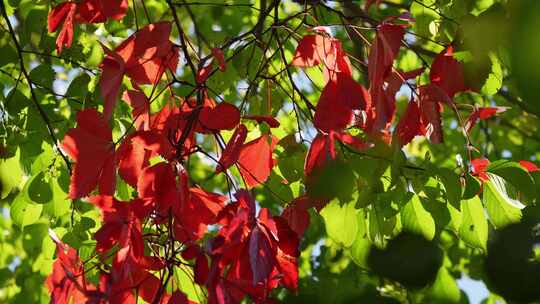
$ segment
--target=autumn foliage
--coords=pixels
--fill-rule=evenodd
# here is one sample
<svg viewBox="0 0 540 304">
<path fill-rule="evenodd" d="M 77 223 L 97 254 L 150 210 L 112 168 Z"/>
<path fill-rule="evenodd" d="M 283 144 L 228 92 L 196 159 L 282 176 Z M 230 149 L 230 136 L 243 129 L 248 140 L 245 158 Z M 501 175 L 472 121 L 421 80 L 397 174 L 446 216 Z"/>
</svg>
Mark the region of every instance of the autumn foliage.
<svg viewBox="0 0 540 304">
<path fill-rule="evenodd" d="M 487 95 L 471 74 L 463 36 L 439 40 L 421 54 L 412 45 L 420 36 L 410 1 L 368 1 L 330 5 L 323 1 L 294 1 L 285 5 L 278 1 L 261 1 L 253 28 L 222 40 L 209 41 L 201 35 L 190 7 L 186 2 L 163 1 L 163 18 L 151 18 L 153 6 L 126 0 L 54 1 L 47 14 L 47 31 L 54 36 L 54 57 L 71 56 L 80 33 L 97 28 L 103 33 L 128 19 L 136 24 L 120 39 L 95 39 L 101 58 L 92 76 L 93 100 L 73 108 L 65 129 L 56 143 L 56 131 L 49 127 L 54 152 L 65 159 L 62 169 L 68 177 L 65 199 L 71 202 L 70 226 L 76 225 L 75 214 L 92 211 L 99 215 L 98 225 L 92 226 L 90 255 L 60 237 L 52 221 L 46 232 L 54 244 L 54 263 L 44 282 L 52 303 L 115 303 L 212 304 L 297 302 L 310 286 L 332 286 L 321 273 L 313 274 L 309 261 L 323 255 L 317 241 L 326 238 L 326 246 L 336 252 L 327 273 L 337 275 L 353 261 L 364 271 L 372 303 L 378 303 L 388 296 L 413 304 L 408 290 L 430 290 L 422 299 L 454 304 L 461 297 L 453 276 L 464 269 L 450 271 L 450 265 L 467 264 L 451 255 L 467 251 L 468 257 L 489 253 L 488 220 L 497 231 L 534 220 L 531 209 L 537 202 L 538 167 L 533 156 L 523 154 L 515 162 L 491 158 L 487 148 L 475 143 L 471 137 L 482 130 L 487 146 L 491 135 L 486 124 L 509 112 L 512 106 L 477 102 Z M 235 95 L 243 83 L 221 87 L 216 78 L 230 78 L 247 37 L 253 37 L 255 61 L 277 60 L 279 65 L 245 74 L 255 77 L 242 98 Z M 420 141 L 436 153 L 448 146 L 458 150 L 454 159 L 432 162 L 427 148 L 419 148 Z M 41 117 L 50 124 L 33 90 L 42 88 L 25 77 Z M 448 282 L 459 292 L 452 298 L 438 289 Z M 273 90 L 283 90 L 288 104 L 276 105 Z M 323 10 L 343 23 L 325 23 L 318 10 Z M 515 300 L 490 274 L 495 291 Z M 420 65 L 401 64 L 405 56 L 418 56 Z M 281 205 L 264 196 L 280 198 L 283 192 L 289 195 Z M 310 99 L 301 87 L 312 81 Z M 192 35 L 206 46 L 196 51 Z M 409 265 L 401 259 L 412 259 L 421 254 L 426 255 Z M 181 8 L 192 21 L 178 20 Z M 256 94 L 263 96 L 260 105 L 249 99 Z M 286 22 L 298 18 L 298 28 L 294 29 Z M 285 16 L 291 4 L 299 13 Z M 189 273 L 187 281 L 178 279 L 180 272 Z M 355 26 L 353 20 L 362 21 L 366 28 Z M 214 3 L 224 9 L 235 4 Z M 196 299 L 191 289 L 201 290 Z M 24 53 L 17 41 L 17 54 Z M 294 45 L 287 51 L 283 44 Z"/>
</svg>

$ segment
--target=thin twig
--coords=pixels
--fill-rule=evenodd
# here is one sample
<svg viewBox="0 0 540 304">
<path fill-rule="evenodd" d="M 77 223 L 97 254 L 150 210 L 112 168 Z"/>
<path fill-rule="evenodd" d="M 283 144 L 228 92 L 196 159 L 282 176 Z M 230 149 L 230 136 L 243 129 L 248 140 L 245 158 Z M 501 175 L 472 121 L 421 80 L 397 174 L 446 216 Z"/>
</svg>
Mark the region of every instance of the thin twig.
<svg viewBox="0 0 540 304">
<path fill-rule="evenodd" d="M 69 171 L 71 174 L 71 165 L 67 157 L 58 146 L 58 141 L 53 128 L 47 115 L 39 103 L 33 87 L 33 83 L 24 65 L 23 52 L 21 47 L 18 41 L 14 30 L 7 14 L 3 0 L 0 3 L 0 7 L 3 16 L 8 26 L 9 31 L 13 41 L 17 50 L 17 54 L 19 59 L 19 64 L 22 72 L 28 84 L 32 98 L 31 98 L 46 126 L 49 134 L 54 145 L 66 164 Z"/>
</svg>

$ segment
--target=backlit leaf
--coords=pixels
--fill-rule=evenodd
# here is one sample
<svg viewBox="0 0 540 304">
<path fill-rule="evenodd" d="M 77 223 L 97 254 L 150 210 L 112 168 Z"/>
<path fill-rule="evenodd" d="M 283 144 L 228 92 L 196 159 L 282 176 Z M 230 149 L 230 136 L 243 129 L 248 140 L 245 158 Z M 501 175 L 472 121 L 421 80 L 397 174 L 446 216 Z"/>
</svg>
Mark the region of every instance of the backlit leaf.
<svg viewBox="0 0 540 304">
<path fill-rule="evenodd" d="M 486 244 L 488 236 L 488 226 L 487 221 L 482 203 L 478 197 L 474 197 L 471 199 L 461 201 L 462 221 L 459 233 L 460 237 L 466 242 L 472 246 L 486 250 Z"/>
</svg>

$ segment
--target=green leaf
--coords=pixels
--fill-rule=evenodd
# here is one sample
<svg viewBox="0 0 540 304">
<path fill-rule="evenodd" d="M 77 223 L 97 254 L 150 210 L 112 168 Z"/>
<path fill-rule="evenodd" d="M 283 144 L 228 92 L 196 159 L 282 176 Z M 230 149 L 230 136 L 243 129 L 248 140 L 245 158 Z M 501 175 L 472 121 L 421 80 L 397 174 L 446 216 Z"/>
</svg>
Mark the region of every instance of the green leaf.
<svg viewBox="0 0 540 304">
<path fill-rule="evenodd" d="M 377 205 L 378 202 L 375 202 L 369 210 L 368 215 L 368 234 L 369 238 L 373 244 L 379 248 L 383 248 L 386 244 L 386 236 L 391 236 L 392 232 L 396 225 L 396 216 L 389 218 L 385 218 L 383 213 Z"/>
<path fill-rule="evenodd" d="M 305 153 L 283 153 L 280 158 L 278 164 L 280 171 L 283 175 L 287 181 L 292 182 L 299 180 L 304 176 L 303 164 L 305 157 Z"/>
<path fill-rule="evenodd" d="M 444 229 L 451 227 L 452 221 L 452 215 L 451 210 L 456 210 L 453 205 L 446 202 L 440 199 L 428 199 L 421 197 L 419 197 L 423 207 L 428 212 L 433 219 L 435 223 L 435 235 L 439 235 Z"/>
<path fill-rule="evenodd" d="M 41 146 L 41 147 L 43 151 L 34 161 L 31 166 L 31 173 L 34 174 L 38 174 L 38 173 L 47 169 L 50 167 L 55 157 L 55 155 L 51 145 L 46 142 L 43 142 Z"/>
<path fill-rule="evenodd" d="M 490 54 L 490 58 L 492 63 L 492 69 L 481 91 L 484 94 L 489 95 L 493 95 L 497 93 L 502 86 L 503 78 L 503 73 L 500 61 L 494 54 Z"/>
<path fill-rule="evenodd" d="M 0 67 L 10 63 L 13 63 L 17 61 L 17 53 L 14 47 L 10 44 L 5 44 L 0 47 L 0 54 L 2 54 L 2 56 L 0 56 Z"/>
<path fill-rule="evenodd" d="M 417 1 L 412 3 L 410 7 L 410 11 L 416 21 L 415 26 L 418 34 L 425 37 L 432 37 L 437 32 L 434 32 L 433 24 L 437 24 L 436 21 L 440 20 L 440 16 L 436 13 L 438 12 L 430 7 L 436 2 L 433 0 L 423 0 L 421 1 Z"/>
<path fill-rule="evenodd" d="M 540 115 L 540 90 L 538 90 L 538 83 L 540 83 L 540 62 L 537 57 L 540 52 L 540 36 L 534 34 L 533 29 L 540 28 L 540 18 L 538 18 L 538 11 L 540 11 L 540 2 L 535 0 L 524 0 L 520 1 L 514 1 L 512 24 L 511 48 L 509 49 L 512 61 L 513 75 L 523 100 L 523 105 L 527 107 L 527 110 Z"/>
<path fill-rule="evenodd" d="M 454 206 L 458 207 L 461 199 L 461 192 L 462 190 L 460 181 L 458 175 L 451 170 L 446 168 L 437 168 L 437 174 L 441 181 L 445 189 L 446 197 L 449 203 L 450 203 Z"/>
<path fill-rule="evenodd" d="M 488 225 L 480 199 L 477 197 L 467 200 L 463 200 L 461 203 L 462 217 L 462 221 L 459 233 L 460 237 L 467 243 L 472 246 L 486 250 L 486 246 L 488 235 Z"/>
<path fill-rule="evenodd" d="M 28 13 L 24 21 L 24 36 L 21 37 L 20 43 L 23 44 L 32 42 L 33 43 L 38 44 L 43 34 L 47 32 L 47 27 L 42 25 L 47 24 L 47 15 L 48 13 L 45 6 L 36 5 L 34 2 L 31 9 L 26 7 L 31 10 L 24 10 L 28 12 Z"/>
<path fill-rule="evenodd" d="M 475 197 L 480 191 L 480 185 L 481 187 L 480 181 L 476 178 L 469 174 L 468 173 L 465 177 L 465 187 L 464 192 L 462 198 L 466 200 Z M 458 209 L 461 206 L 457 206 Z"/>
<path fill-rule="evenodd" d="M 44 238 L 42 246 L 42 254 L 45 258 L 49 259 L 53 259 L 54 255 L 56 251 L 56 243 L 48 236 Z M 62 240 L 67 231 L 67 229 L 63 227 L 58 227 L 51 230 Z"/>
<path fill-rule="evenodd" d="M 210 76 L 207 81 L 207 85 L 212 88 L 214 92 L 222 92 L 233 84 L 233 83 L 239 76 L 234 66 L 235 65 L 228 65 L 226 70 L 223 72 L 219 70 Z"/>
<path fill-rule="evenodd" d="M 20 4 L 21 0 L 9 0 L 8 2 L 12 7 L 16 7 Z"/>
<path fill-rule="evenodd" d="M 87 240 L 82 242 L 80 247 L 79 250 L 79 255 L 82 260 L 86 260 L 92 257 L 95 253 L 95 249 L 97 242 L 93 240 Z"/>
<path fill-rule="evenodd" d="M 36 255 L 40 254 L 42 249 L 43 241 L 47 236 L 48 229 L 48 225 L 43 223 L 37 223 L 24 227 L 23 234 L 23 247 L 26 252 Z"/>
<path fill-rule="evenodd" d="M 53 197 L 53 191 L 50 182 L 46 180 L 45 172 L 40 172 L 33 176 L 26 184 L 24 190 L 25 195 L 27 195 L 28 199 L 33 202 L 40 204 L 45 204 L 51 201 Z"/>
<path fill-rule="evenodd" d="M 116 190 L 116 196 L 121 200 L 128 201 L 131 199 L 132 195 L 133 188 L 123 180 L 119 178 L 117 179 Z"/>
<path fill-rule="evenodd" d="M 501 177 L 507 182 L 514 186 L 517 190 L 521 192 L 529 199 L 534 198 L 535 194 L 535 188 L 534 181 L 528 172 L 519 163 L 506 160 L 499 160 L 489 164 L 486 171 L 492 173 Z"/>
<path fill-rule="evenodd" d="M 59 217 L 69 212 L 70 208 L 71 202 L 68 198 L 67 193 L 63 191 L 59 184 L 57 180 L 53 180 L 52 183 L 52 188 L 53 196 L 52 200 L 48 203 L 44 205 L 44 212 L 51 217 Z"/>
<path fill-rule="evenodd" d="M 461 293 L 459 288 L 454 278 L 450 274 L 446 268 L 447 267 L 441 267 L 437 275 L 437 277 L 431 288 L 430 293 L 430 299 L 432 303 L 450 304 L 453 303 L 460 303 Z"/>
<path fill-rule="evenodd" d="M 189 300 L 194 301 L 198 301 L 204 297 L 204 292 L 200 286 L 193 281 L 194 275 L 192 267 L 189 267 L 182 265 L 174 268 L 174 275 L 177 282 L 179 286 L 182 286 L 182 292 L 185 293 Z"/>
<path fill-rule="evenodd" d="M 72 80 L 66 92 L 66 95 L 69 96 L 82 98 L 85 97 L 88 92 L 88 87 L 91 80 L 89 75 L 85 73 L 83 73 Z"/>
<path fill-rule="evenodd" d="M 371 243 L 368 238 L 366 232 L 366 225 L 364 212 L 361 210 L 359 210 L 357 217 L 358 228 L 355 240 L 350 249 L 351 260 L 359 266 L 366 268 L 367 266 L 367 259 L 371 245 Z"/>
<path fill-rule="evenodd" d="M 458 232 L 460 228 L 462 221 L 462 214 L 458 209 L 453 206 L 449 204 L 447 207 L 449 212 L 450 218 L 450 220 L 447 226 L 449 228 L 456 232 Z"/>
<path fill-rule="evenodd" d="M 22 171 L 19 162 L 20 153 L 17 149 L 16 155 L 8 159 L 0 159 L 0 199 L 6 198 L 11 191 L 20 184 L 22 176 Z"/>
<path fill-rule="evenodd" d="M 336 197 L 340 199 L 341 202 L 349 202 L 355 189 L 355 184 L 356 178 L 354 173 L 349 164 L 342 161 L 334 161 L 328 162 L 321 168 L 316 170 L 313 176 L 316 176 L 310 179 L 307 187 L 308 195 L 313 198 L 330 200 Z"/>
<path fill-rule="evenodd" d="M 43 207 L 42 205 L 36 204 L 29 202 L 25 199 L 25 195 L 21 193 L 15 198 L 10 208 L 11 217 L 15 225 L 20 226 L 18 227 L 23 228 L 36 222 L 39 220 Z"/>
<path fill-rule="evenodd" d="M 42 64 L 31 70 L 29 75 L 32 82 L 40 86 L 52 89 L 52 85 L 55 78 L 55 73 L 50 64 Z"/>
<path fill-rule="evenodd" d="M 489 181 L 484 184 L 483 199 L 484 204 L 486 207 L 490 220 L 493 225 L 497 229 L 512 223 L 519 222 L 522 215 L 521 211 L 525 206 L 518 201 L 510 198 L 508 196 L 504 180 L 501 177 L 488 173 Z"/>
<path fill-rule="evenodd" d="M 12 89 L 7 95 L 5 99 L 5 107 L 9 114 L 12 116 L 19 115 L 22 110 L 31 104 L 31 102 L 26 95 L 21 92 L 20 89 Z"/>
<path fill-rule="evenodd" d="M 399 282 L 404 286 L 411 289 L 420 289 L 434 282 L 437 276 L 438 271 L 442 265 L 444 254 L 442 250 L 436 242 L 427 240 L 422 236 L 415 233 L 406 232 L 402 232 L 394 238 L 388 241 L 386 249 L 372 248 L 368 257 L 368 264 L 375 274 Z"/>
<path fill-rule="evenodd" d="M 401 220 L 404 230 L 405 230 L 422 235 L 428 240 L 432 240 L 435 235 L 435 222 L 433 218 L 430 213 L 425 210 L 422 203 L 417 195 L 413 195 L 409 201 L 404 207 L 401 212 Z"/>
<path fill-rule="evenodd" d="M 357 216 L 358 210 L 355 209 L 355 202 L 351 202 L 341 206 L 337 200 L 333 200 L 322 209 L 320 213 L 324 220 L 326 229 L 328 236 L 338 243 L 346 247 L 350 247 L 353 243 L 356 237 L 358 226 L 358 221 Z"/>
</svg>

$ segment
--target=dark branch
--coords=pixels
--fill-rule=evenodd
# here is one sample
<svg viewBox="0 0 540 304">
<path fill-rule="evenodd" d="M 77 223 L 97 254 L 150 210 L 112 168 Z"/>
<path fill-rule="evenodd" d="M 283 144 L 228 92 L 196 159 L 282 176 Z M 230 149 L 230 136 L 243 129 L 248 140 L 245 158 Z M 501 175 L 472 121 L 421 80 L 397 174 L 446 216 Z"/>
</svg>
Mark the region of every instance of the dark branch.
<svg viewBox="0 0 540 304">
<path fill-rule="evenodd" d="M 3 16 L 8 26 L 9 31 L 16 48 L 19 61 L 20 68 L 28 84 L 32 98 L 31 98 L 46 126 L 49 134 L 54 145 L 65 162 L 68 169 L 71 173 L 71 166 L 69 161 L 67 157 L 61 150 L 58 146 L 58 141 L 53 128 L 51 124 L 50 120 L 41 106 L 39 102 L 33 87 L 33 83 L 24 65 L 23 51 L 18 41 L 14 30 L 7 14 L 4 2 L 0 0 L 0 8 Z"/>
</svg>

